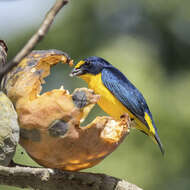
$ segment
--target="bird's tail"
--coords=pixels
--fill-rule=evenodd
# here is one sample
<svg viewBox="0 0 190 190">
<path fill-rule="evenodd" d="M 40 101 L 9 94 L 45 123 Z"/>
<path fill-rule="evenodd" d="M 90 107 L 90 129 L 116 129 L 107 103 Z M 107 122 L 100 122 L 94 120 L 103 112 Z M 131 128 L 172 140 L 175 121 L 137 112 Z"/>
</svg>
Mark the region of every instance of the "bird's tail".
<svg viewBox="0 0 190 190">
<path fill-rule="evenodd" d="M 165 151 L 162 144 L 157 132 L 153 135 L 151 135 L 152 140 L 157 144 L 158 144 L 159 147 L 163 155 L 164 155 Z"/>
<path fill-rule="evenodd" d="M 151 115 L 149 115 L 146 111 L 145 114 L 145 119 L 148 125 L 149 129 L 149 135 L 156 144 L 158 144 L 159 147 L 163 155 L 164 155 L 164 151 L 165 153 L 163 146 L 159 137 L 157 131 L 156 127 Z"/>
</svg>

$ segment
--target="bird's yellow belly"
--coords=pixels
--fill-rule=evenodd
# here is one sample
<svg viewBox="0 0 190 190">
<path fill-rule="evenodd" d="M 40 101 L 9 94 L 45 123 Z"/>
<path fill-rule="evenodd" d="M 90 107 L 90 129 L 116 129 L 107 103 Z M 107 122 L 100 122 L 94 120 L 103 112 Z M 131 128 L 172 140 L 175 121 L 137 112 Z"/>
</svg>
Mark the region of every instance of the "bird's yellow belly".
<svg viewBox="0 0 190 190">
<path fill-rule="evenodd" d="M 120 119 L 120 116 L 124 114 L 124 113 L 128 113 L 131 118 L 133 117 L 133 114 L 130 112 L 128 110 L 120 101 L 118 101 L 116 97 L 106 88 L 102 82 L 100 73 L 99 75 L 100 76 L 96 75 L 96 80 L 92 80 L 89 82 L 88 83 L 89 88 L 93 89 L 95 93 L 100 95 L 100 100 L 99 98 L 98 104 L 101 108 L 102 109 L 109 115 L 115 119 Z"/>
<path fill-rule="evenodd" d="M 103 88 L 94 89 L 95 93 L 101 95 L 100 100 L 99 98 L 98 104 L 107 114 L 116 119 L 119 119 L 121 115 L 124 115 L 122 114 L 127 113 L 131 115 L 129 116 L 132 116 L 129 111 L 112 95 L 109 90 L 108 91 L 105 87 Z"/>
</svg>

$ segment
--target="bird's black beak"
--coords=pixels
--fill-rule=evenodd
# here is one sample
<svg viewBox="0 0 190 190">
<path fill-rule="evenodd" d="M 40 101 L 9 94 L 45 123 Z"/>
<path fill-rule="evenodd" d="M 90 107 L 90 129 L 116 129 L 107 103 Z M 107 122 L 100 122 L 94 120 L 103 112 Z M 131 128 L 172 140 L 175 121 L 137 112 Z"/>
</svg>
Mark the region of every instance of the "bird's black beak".
<svg viewBox="0 0 190 190">
<path fill-rule="evenodd" d="M 71 77 L 76 76 L 78 76 L 84 74 L 83 70 L 80 68 L 75 68 L 71 71 L 70 75 Z"/>
</svg>

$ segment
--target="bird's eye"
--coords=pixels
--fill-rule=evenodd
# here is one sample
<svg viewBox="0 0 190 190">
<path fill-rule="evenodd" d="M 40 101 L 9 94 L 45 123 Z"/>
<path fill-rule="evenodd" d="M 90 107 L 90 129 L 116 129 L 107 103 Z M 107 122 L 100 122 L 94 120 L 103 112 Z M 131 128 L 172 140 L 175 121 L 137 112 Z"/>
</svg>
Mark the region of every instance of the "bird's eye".
<svg viewBox="0 0 190 190">
<path fill-rule="evenodd" d="M 85 66 L 89 66 L 91 63 L 88 61 L 86 61 L 85 64 Z"/>
</svg>

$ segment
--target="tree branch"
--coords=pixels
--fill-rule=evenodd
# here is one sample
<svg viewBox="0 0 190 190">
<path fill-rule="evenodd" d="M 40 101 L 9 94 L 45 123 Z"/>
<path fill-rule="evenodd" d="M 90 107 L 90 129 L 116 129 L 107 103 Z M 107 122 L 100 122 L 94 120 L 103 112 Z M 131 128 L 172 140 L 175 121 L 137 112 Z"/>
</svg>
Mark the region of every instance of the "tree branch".
<svg viewBox="0 0 190 190">
<path fill-rule="evenodd" d="M 42 40 L 48 31 L 48 30 L 53 22 L 55 17 L 62 7 L 64 7 L 68 2 L 68 0 L 57 0 L 53 6 L 48 12 L 45 17 L 41 25 L 37 31 L 26 44 L 9 63 L 6 64 L 0 71 L 0 82 L 4 75 L 7 73 L 22 60 L 25 56 L 29 54 L 32 49 Z"/>
<path fill-rule="evenodd" d="M 98 174 L 78 172 L 74 172 L 62 171 L 55 169 L 41 168 L 19 167 L 19 166 L 11 168 L 12 167 L 6 167 L 0 166 L 0 184 L 19 187 L 24 188 L 29 188 L 41 190 L 74 190 L 72 189 L 79 190 L 90 190 L 88 189 L 95 190 L 142 190 L 142 189 L 133 184 L 129 183 L 126 181 L 103 174 Z"/>
</svg>

